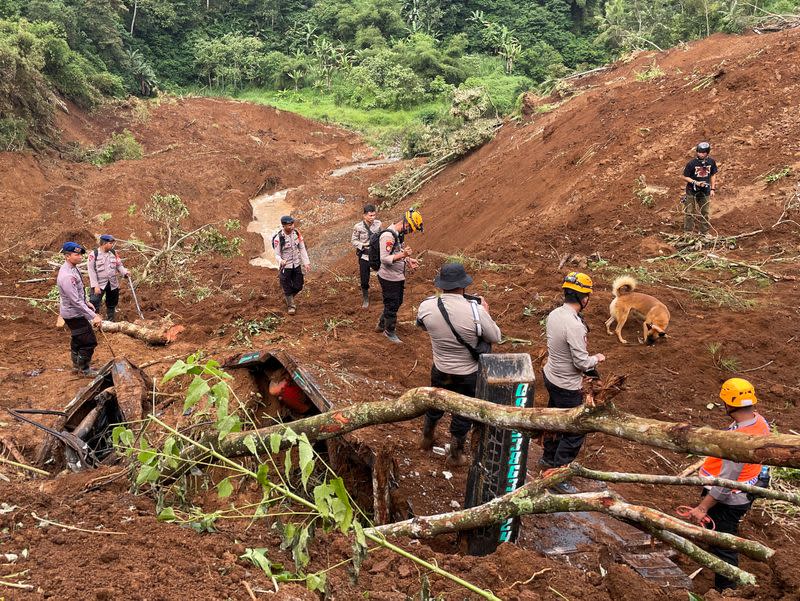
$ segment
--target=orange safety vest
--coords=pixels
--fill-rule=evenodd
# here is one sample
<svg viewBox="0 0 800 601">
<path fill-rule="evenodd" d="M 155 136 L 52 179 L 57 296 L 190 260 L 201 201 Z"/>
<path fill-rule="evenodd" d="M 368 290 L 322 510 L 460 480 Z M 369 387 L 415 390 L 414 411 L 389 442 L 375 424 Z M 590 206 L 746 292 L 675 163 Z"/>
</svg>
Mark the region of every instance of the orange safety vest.
<svg viewBox="0 0 800 601">
<path fill-rule="evenodd" d="M 771 432 L 767 421 L 757 412 L 752 423 L 742 426 L 735 423 L 727 429 L 749 435 L 767 435 Z M 723 464 L 723 459 L 714 457 L 707 457 L 699 471 L 700 477 L 719 477 Z M 748 464 L 743 464 L 743 468 L 737 479 L 737 481 L 749 484 L 755 484 L 762 468 L 760 464 Z"/>
</svg>

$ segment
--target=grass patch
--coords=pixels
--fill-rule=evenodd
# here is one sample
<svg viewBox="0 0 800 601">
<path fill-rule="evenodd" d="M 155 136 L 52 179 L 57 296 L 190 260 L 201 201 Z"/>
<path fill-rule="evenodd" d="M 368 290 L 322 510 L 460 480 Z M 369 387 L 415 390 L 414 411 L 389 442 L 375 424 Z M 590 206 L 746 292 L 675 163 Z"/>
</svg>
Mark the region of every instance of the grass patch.
<svg viewBox="0 0 800 601">
<path fill-rule="evenodd" d="M 272 106 L 278 109 L 299 114 L 305 117 L 328 123 L 333 123 L 362 133 L 368 142 L 379 147 L 393 146 L 409 129 L 430 121 L 435 117 L 446 112 L 449 105 L 447 101 L 430 102 L 407 109 L 400 110 L 380 109 L 362 109 L 344 105 L 337 105 L 332 96 L 325 96 L 312 89 L 303 89 L 296 91 L 247 90 L 236 95 L 238 99 Z"/>
<path fill-rule="evenodd" d="M 782 166 L 784 167 L 774 169 L 767 173 L 764 177 L 765 182 L 768 184 L 772 184 L 791 175 L 792 171 L 791 167 L 787 166 Z"/>
<path fill-rule="evenodd" d="M 90 162 L 98 166 L 102 166 L 110 164 L 119 160 L 137 160 L 142 158 L 143 154 L 143 149 L 131 132 L 126 129 L 122 133 L 113 134 L 110 140 L 105 145 L 93 152 L 91 157 Z"/>
<path fill-rule="evenodd" d="M 647 82 L 656 79 L 663 77 L 665 73 L 654 61 L 645 70 L 637 72 L 636 73 L 635 77 L 637 81 Z"/>
</svg>

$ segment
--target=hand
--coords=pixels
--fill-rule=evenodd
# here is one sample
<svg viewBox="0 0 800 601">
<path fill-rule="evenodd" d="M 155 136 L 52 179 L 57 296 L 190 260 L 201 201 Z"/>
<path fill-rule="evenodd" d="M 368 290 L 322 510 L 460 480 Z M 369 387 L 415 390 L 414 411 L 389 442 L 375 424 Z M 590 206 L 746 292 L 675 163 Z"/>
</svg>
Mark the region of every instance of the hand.
<svg viewBox="0 0 800 601">
<path fill-rule="evenodd" d="M 707 187 L 710 185 L 706 182 L 700 181 L 695 181 L 696 185 L 700 187 Z"/>
<path fill-rule="evenodd" d="M 306 273 L 310 272 L 312 268 L 310 263 L 304 265 L 304 270 Z"/>
<path fill-rule="evenodd" d="M 280 262 L 280 268 L 284 268 L 287 262 L 287 261 L 282 259 Z"/>
<path fill-rule="evenodd" d="M 91 323 L 93 327 L 99 329 L 101 325 L 102 321 L 102 319 L 99 314 L 96 314 Z"/>
<path fill-rule="evenodd" d="M 599 353 L 595 355 L 596 360 L 597 358 L 598 363 L 605 361 L 606 357 L 601 353 Z"/>
<path fill-rule="evenodd" d="M 699 506 L 695 507 L 688 513 L 687 518 L 699 525 L 702 525 L 707 516 L 707 511 L 703 508 Z"/>
<path fill-rule="evenodd" d="M 130 272 L 126 272 L 123 277 L 130 280 Z"/>
<path fill-rule="evenodd" d="M 95 295 L 100 295 L 101 293 L 101 288 L 97 286 L 96 286 L 93 288 Z"/>
<path fill-rule="evenodd" d="M 408 258 L 407 257 L 406 262 L 408 265 L 412 270 L 418 268 L 419 264 L 419 260 L 412 258 Z"/>
<path fill-rule="evenodd" d="M 87 301 L 86 302 L 87 306 L 91 308 L 93 312 L 97 310 L 95 306 L 91 302 Z"/>
<path fill-rule="evenodd" d="M 403 249 L 403 253 L 405 257 L 410 257 L 413 252 L 412 248 L 408 247 L 406 247 Z"/>
<path fill-rule="evenodd" d="M 484 309 L 488 314 L 489 312 L 489 306 L 487 302 L 483 296 L 479 296 L 479 300 L 480 304 Z"/>
<path fill-rule="evenodd" d="M 716 190 L 712 189 L 710 191 L 710 196 L 714 196 L 715 195 L 715 191 Z"/>
</svg>

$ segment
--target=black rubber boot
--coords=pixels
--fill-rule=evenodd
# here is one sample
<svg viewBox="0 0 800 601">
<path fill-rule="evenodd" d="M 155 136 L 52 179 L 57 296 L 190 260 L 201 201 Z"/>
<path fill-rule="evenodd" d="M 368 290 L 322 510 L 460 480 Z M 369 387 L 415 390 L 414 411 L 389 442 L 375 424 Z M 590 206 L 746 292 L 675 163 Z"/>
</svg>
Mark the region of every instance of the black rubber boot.
<svg viewBox="0 0 800 601">
<path fill-rule="evenodd" d="M 113 322 L 115 321 L 115 317 L 116 307 L 108 307 L 107 310 L 107 317 L 108 321 Z"/>
<path fill-rule="evenodd" d="M 91 361 L 91 357 L 87 357 L 83 355 L 79 355 L 79 370 L 81 375 L 85 377 L 89 377 L 93 378 L 98 375 L 99 371 L 90 366 Z"/>
<path fill-rule="evenodd" d="M 296 306 L 294 302 L 294 295 L 285 295 L 285 300 L 287 304 L 287 313 L 290 315 L 294 315 L 296 312 Z"/>
<path fill-rule="evenodd" d="M 361 289 L 362 293 L 362 303 L 361 307 L 364 308 L 368 308 L 369 306 L 369 294 L 368 289 Z"/>
<path fill-rule="evenodd" d="M 81 357 L 76 351 L 71 351 L 72 369 L 73 372 L 79 372 L 81 369 Z"/>
<path fill-rule="evenodd" d="M 452 437 L 448 454 L 446 458 L 446 465 L 451 466 L 462 466 L 466 464 L 468 460 L 467 456 L 465 452 L 466 435 L 463 437 Z"/>
<path fill-rule="evenodd" d="M 424 423 L 421 440 L 419 446 L 421 450 L 430 451 L 434 445 L 434 436 L 435 430 L 438 420 L 431 420 L 427 415 L 424 420 Z"/>
</svg>

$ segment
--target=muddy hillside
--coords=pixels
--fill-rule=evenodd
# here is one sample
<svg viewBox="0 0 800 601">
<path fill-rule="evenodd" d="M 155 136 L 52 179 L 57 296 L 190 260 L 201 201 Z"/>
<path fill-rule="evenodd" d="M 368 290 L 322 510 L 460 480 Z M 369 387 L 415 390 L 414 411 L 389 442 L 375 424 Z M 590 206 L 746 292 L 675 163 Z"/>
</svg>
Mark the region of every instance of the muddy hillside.
<svg viewBox="0 0 800 601">
<path fill-rule="evenodd" d="M 92 248 L 99 234 L 114 233 L 120 256 L 130 268 L 146 323 L 184 326 L 176 342 L 155 347 L 123 334 L 99 334 L 95 366 L 121 356 L 140 366 L 159 388 L 152 400 L 162 421 L 191 432 L 194 416 L 183 410 L 179 384 L 157 384 L 174 361 L 197 352 L 220 361 L 256 349 L 281 349 L 312 375 L 335 407 L 397 397 L 407 389 L 430 384 L 431 351 L 427 334 L 414 326 L 418 304 L 434 291 L 433 278 L 446 256 L 460 255 L 507 340 L 495 351 L 530 354 L 539 380 L 544 349 L 543 319 L 559 302 L 562 276 L 575 268 L 592 274 L 595 292 L 586 311 L 590 351 L 606 354 L 603 375 L 627 375 L 627 389 L 614 400 L 618 408 L 642 417 L 723 428 L 728 421 L 715 403 L 721 382 L 736 374 L 751 380 L 759 391 L 762 413 L 779 433 L 800 433 L 798 362 L 800 219 L 800 29 L 764 35 L 717 36 L 662 53 L 644 53 L 584 77 L 569 80 L 550 98 L 526 97 L 521 118 L 507 121 L 492 141 L 455 163 L 401 204 L 378 213 L 389 224 L 413 203 L 424 216 L 425 231 L 407 239 L 422 264 L 408 279 L 397 327 L 403 345 L 394 345 L 374 329 L 382 307 L 374 279 L 369 309 L 361 309 L 357 265 L 349 235 L 373 184 L 385 181 L 407 164 L 385 160 L 353 133 L 271 108 L 226 100 L 172 97 L 145 104 L 132 101 L 86 115 L 73 106 L 58 116 L 63 139 L 56 150 L 40 153 L 0 153 L 0 234 L 5 248 L 0 261 L 0 408 L 61 410 L 88 382 L 70 370 L 69 331 L 57 326 L 53 290 L 61 243 L 71 239 Z M 213 533 L 156 521 L 156 498 L 133 490 L 122 465 L 45 476 L 0 462 L 0 581 L 0 599 L 315 599 L 319 594 L 292 583 L 277 585 L 243 556 L 246 549 L 266 548 L 273 562 L 293 563 L 274 528 L 238 519 L 217 520 Z M 505 544 L 487 557 L 468 556 L 452 534 L 423 542 L 400 539 L 401 547 L 504 599 L 547 600 L 687 599 L 686 589 L 660 586 L 617 558 L 631 531 L 579 541 L 568 561 L 541 542 L 553 523 L 525 517 L 519 544 Z M 393 463 L 392 504 L 418 516 L 441 513 L 464 504 L 466 468 L 447 469 L 443 456 L 418 450 L 422 419 L 363 429 L 352 444 Z M 365 556 L 357 583 L 347 574 L 352 542 L 342 535 L 317 531 L 308 571 L 339 565 L 326 574 L 329 598 L 408 599 L 426 589 L 447 599 L 479 598 L 457 585 L 381 548 Z M 741 567 L 756 576 L 758 585 L 740 588 L 732 598 L 786 601 L 799 598 L 798 520 L 762 503 L 749 511 L 739 534 L 777 550 L 768 563 L 741 557 Z M 604 332 L 613 279 L 625 272 L 638 278 L 640 290 L 663 300 L 672 313 L 667 338 L 652 346 L 637 344 L 642 320 L 633 317 L 624 331 L 628 346 Z M 720 169 L 709 238 L 682 241 L 681 171 L 700 140 L 708 140 Z M 591 433 L 579 458 L 584 466 L 601 470 L 677 475 L 698 458 Z M 283 212 L 291 212 L 308 246 L 312 268 L 290 317 L 266 248 Z M 46 434 L 0 411 L 0 451 L 2 458 L 30 465 L 38 460 Z M 697 501 L 697 488 L 614 484 L 627 501 L 668 512 Z M 144 158 L 98 166 L 75 160 L 78 147 L 98 146 L 127 128 L 142 146 Z M 180 233 L 217 232 L 197 239 L 199 252 L 169 253 L 173 232 L 153 212 L 153 195 L 181 197 Z M 255 497 L 245 483 L 225 502 L 202 490 L 192 502 L 208 510 Z M 253 403 L 258 390 L 241 369 L 230 384 L 242 402 Z M 687 582 L 708 601 L 721 598 L 712 588 L 713 574 L 705 569 Z M 128 285 L 123 283 L 118 319 L 138 320 Z M 537 478 L 541 447 L 531 444 L 528 473 Z M 685 577 L 698 566 L 680 556 L 670 558 Z M 231 250 L 221 239 L 241 238 L 237 253 Z M 536 388 L 536 405 L 546 403 L 546 391 Z M 446 428 L 439 426 L 437 446 L 447 442 Z M 58 418 L 46 415 L 36 419 L 52 427 Z"/>
</svg>

